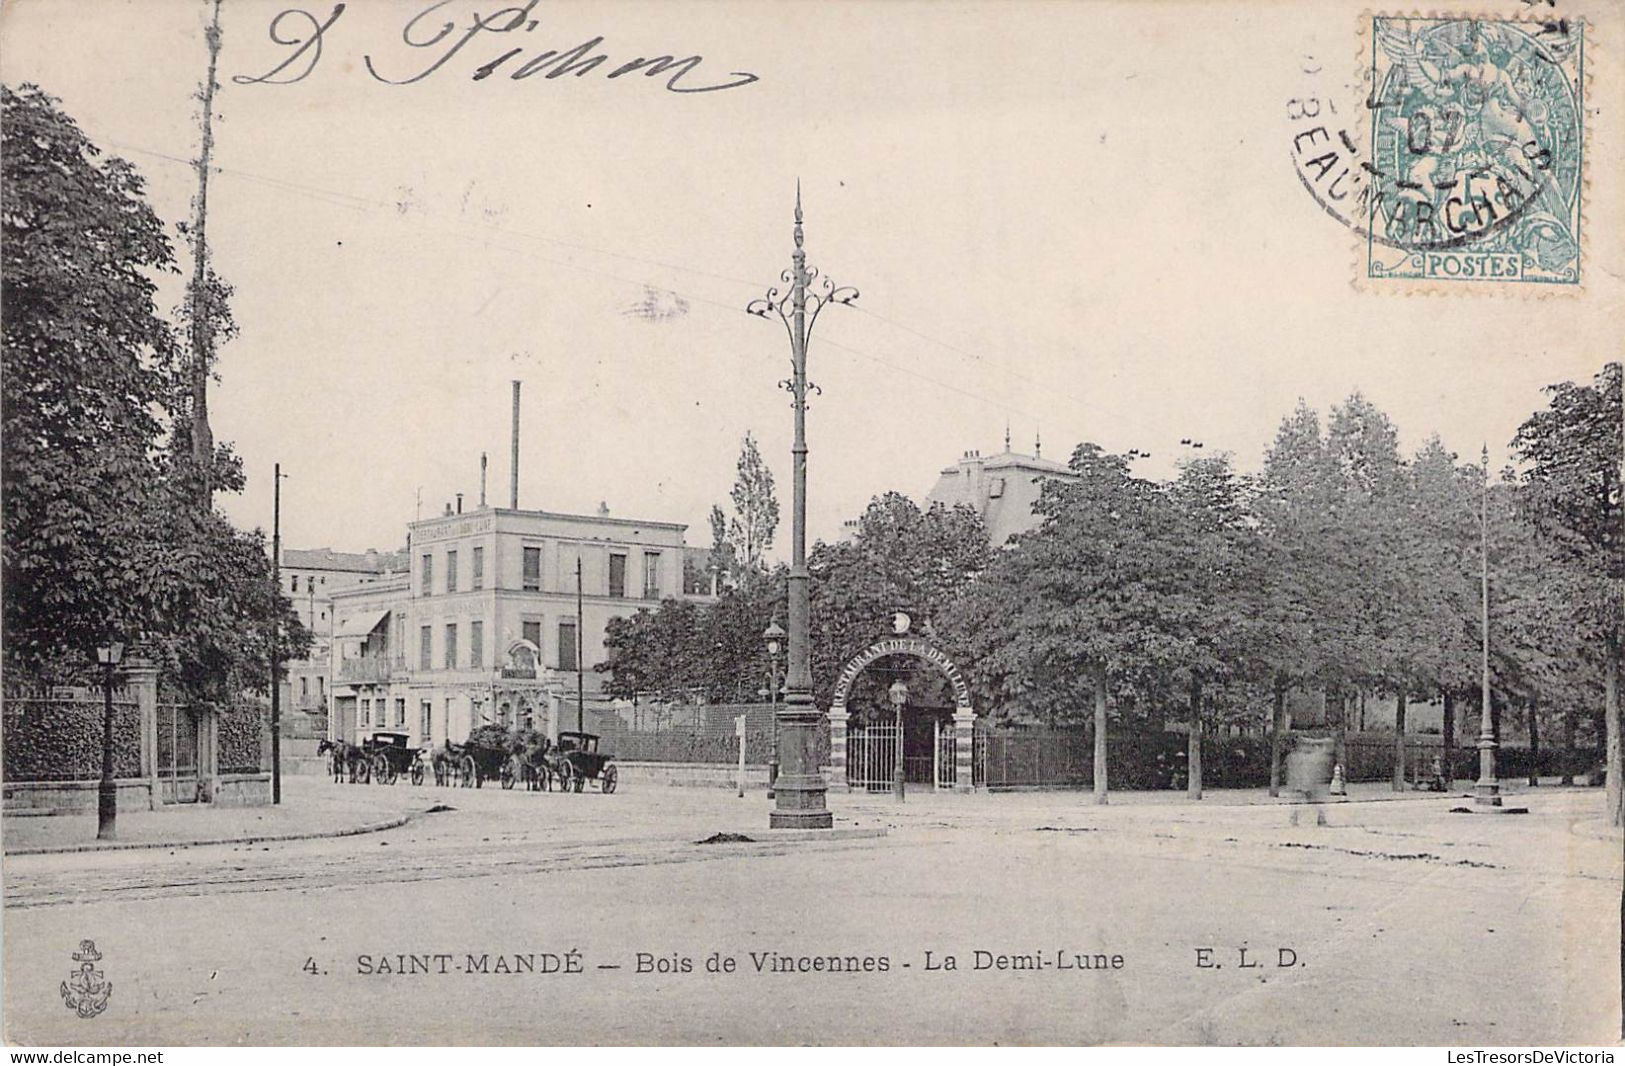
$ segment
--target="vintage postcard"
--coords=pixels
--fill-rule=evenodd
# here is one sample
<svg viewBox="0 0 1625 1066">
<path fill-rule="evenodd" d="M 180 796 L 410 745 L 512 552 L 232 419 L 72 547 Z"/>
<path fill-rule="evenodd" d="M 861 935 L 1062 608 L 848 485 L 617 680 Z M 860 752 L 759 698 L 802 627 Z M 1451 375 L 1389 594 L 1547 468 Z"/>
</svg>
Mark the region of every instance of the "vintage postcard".
<svg viewBox="0 0 1625 1066">
<path fill-rule="evenodd" d="M 1536 1051 L 1525 1063 L 1612 1063 L 1622 1032 L 1625 261 L 1625 10 L 1611 0 L 1485 0 L 1413 10 L 1346 0 L 752 2 L 748 0 L 17 0 L 0 8 L 3 385 L 3 1036 L 21 1049 L 484 1045 L 1375 1046 Z"/>
</svg>

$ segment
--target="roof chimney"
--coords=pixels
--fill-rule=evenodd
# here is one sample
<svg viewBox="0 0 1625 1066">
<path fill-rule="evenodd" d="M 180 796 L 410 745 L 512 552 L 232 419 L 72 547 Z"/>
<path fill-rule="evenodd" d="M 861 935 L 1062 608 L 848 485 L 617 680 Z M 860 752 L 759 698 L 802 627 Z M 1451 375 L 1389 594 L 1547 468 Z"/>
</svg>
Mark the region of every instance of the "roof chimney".
<svg viewBox="0 0 1625 1066">
<path fill-rule="evenodd" d="M 512 422 L 511 445 L 511 480 L 510 507 L 518 510 L 519 502 L 519 480 L 520 400 L 521 382 L 515 378 L 512 382 Z"/>
<path fill-rule="evenodd" d="M 598 517 L 609 517 L 610 511 L 606 501 L 601 501 L 598 508 Z"/>
<path fill-rule="evenodd" d="M 460 515 L 463 511 L 463 493 L 460 492 L 455 494 L 456 502 L 456 513 Z"/>
<path fill-rule="evenodd" d="M 482 451 L 480 458 L 480 492 L 479 505 L 482 509 L 486 507 L 487 503 L 487 457 L 486 453 Z"/>
<path fill-rule="evenodd" d="M 448 501 L 445 505 L 443 515 L 446 516 L 452 516 L 453 514 L 452 504 Z"/>
</svg>

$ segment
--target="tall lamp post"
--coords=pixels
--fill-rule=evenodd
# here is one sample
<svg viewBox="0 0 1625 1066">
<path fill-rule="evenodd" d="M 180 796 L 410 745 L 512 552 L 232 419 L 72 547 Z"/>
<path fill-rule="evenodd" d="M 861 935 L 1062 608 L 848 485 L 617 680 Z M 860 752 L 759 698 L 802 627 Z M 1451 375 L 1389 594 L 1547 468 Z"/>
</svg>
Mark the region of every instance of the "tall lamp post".
<svg viewBox="0 0 1625 1066">
<path fill-rule="evenodd" d="M 1479 755 L 1479 777 L 1475 785 L 1475 806 L 1482 808 L 1501 808 L 1503 803 L 1497 778 L 1496 761 L 1497 740 L 1494 727 L 1489 661 L 1489 595 L 1487 537 L 1488 455 L 1485 444 L 1482 461 L 1481 514 L 1481 725 L 1478 743 Z"/>
<path fill-rule="evenodd" d="M 281 803 L 281 769 L 280 748 L 281 714 L 280 698 L 282 666 L 281 661 L 281 605 L 282 599 L 280 571 L 280 484 L 286 475 L 281 472 L 280 463 L 275 463 L 274 470 L 273 533 L 272 560 L 272 606 L 273 616 L 270 653 L 270 718 L 272 778 L 272 801 L 274 805 Z"/>
<path fill-rule="evenodd" d="M 101 775 L 98 787 L 98 840 L 115 840 L 117 794 L 114 772 L 114 717 L 113 694 L 114 671 L 122 659 L 124 647 L 121 642 L 112 641 L 97 648 L 97 658 L 103 670 L 104 722 Z"/>
<path fill-rule="evenodd" d="M 850 304 L 858 295 L 856 288 L 835 286 L 829 277 L 820 278 L 815 290 L 809 290 L 818 275 L 816 269 L 807 267 L 803 246 L 802 213 L 798 181 L 794 216 L 792 266 L 780 275 L 782 286 L 770 287 L 764 297 L 751 302 L 745 310 L 760 317 L 777 316 L 785 326 L 791 345 L 792 375 L 784 385 L 791 392 L 794 415 L 792 559 L 788 580 L 789 626 L 785 701 L 776 713 L 780 773 L 775 790 L 775 805 L 770 814 L 770 828 L 830 828 L 834 822 L 825 802 L 826 785 L 814 751 L 818 712 L 813 700 L 809 640 L 809 575 L 806 564 L 806 468 L 808 451 L 805 432 L 807 381 L 806 365 L 808 341 L 820 312 L 831 304 Z"/>
<path fill-rule="evenodd" d="M 768 695 L 772 716 L 772 747 L 770 751 L 768 766 L 768 799 L 776 799 L 776 784 L 779 768 L 777 705 L 779 687 L 782 683 L 780 673 L 780 658 L 786 633 L 774 618 L 762 635 L 769 658 L 768 674 L 769 678 Z"/>
</svg>

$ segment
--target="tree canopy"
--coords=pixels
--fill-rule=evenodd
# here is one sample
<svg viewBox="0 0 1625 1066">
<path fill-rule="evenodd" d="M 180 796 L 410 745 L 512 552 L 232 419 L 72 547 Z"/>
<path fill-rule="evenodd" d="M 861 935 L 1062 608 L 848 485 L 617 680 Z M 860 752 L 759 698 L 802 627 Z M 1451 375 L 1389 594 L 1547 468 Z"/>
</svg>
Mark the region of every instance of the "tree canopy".
<svg viewBox="0 0 1625 1066">
<path fill-rule="evenodd" d="M 139 641 L 175 681 L 197 695 L 219 698 L 238 687 L 265 688 L 272 619 L 281 617 L 287 654 L 299 654 L 309 641 L 286 598 L 273 588 L 263 535 L 235 530 L 218 512 L 196 509 L 184 416 L 188 405 L 184 358 L 172 324 L 156 312 L 157 277 L 176 268 L 167 230 L 144 200 L 144 183 L 128 162 L 103 155 L 49 95 L 32 86 L 3 90 L 6 271 L 3 282 L 3 417 L 5 507 L 3 552 L 7 665 L 30 677 L 73 676 L 106 640 Z M 221 447 L 215 476 L 228 492 L 242 487 L 240 465 Z"/>
</svg>

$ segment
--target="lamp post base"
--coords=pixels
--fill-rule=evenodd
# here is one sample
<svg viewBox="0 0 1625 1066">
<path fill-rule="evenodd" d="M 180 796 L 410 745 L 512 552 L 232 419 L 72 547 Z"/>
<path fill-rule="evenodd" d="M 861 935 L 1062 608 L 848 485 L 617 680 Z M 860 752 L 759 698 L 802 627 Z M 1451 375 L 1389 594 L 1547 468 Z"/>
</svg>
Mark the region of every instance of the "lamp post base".
<svg viewBox="0 0 1625 1066">
<path fill-rule="evenodd" d="M 98 786 L 98 840 L 116 840 L 116 823 L 117 795 L 116 786 L 113 782 L 104 780 Z"/>
<path fill-rule="evenodd" d="M 833 814 L 827 810 L 809 810 L 805 811 L 783 810 L 772 810 L 770 814 L 770 829 L 826 829 L 833 828 Z"/>
</svg>

